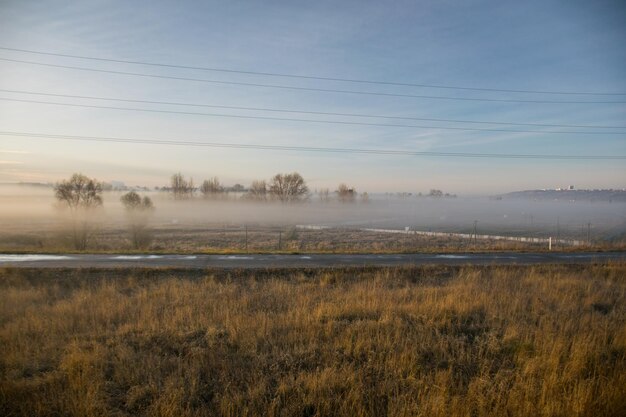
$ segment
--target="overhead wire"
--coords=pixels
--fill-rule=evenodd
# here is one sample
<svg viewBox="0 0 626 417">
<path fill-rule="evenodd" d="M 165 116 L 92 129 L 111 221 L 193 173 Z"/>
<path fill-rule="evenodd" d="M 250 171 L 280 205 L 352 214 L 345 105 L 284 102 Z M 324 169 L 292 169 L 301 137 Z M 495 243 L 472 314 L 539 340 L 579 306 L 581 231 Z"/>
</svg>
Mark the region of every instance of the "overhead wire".
<svg viewBox="0 0 626 417">
<path fill-rule="evenodd" d="M 549 131 L 514 129 L 495 129 L 463 127 L 412 125 L 408 124 L 376 123 L 335 120 L 300 119 L 264 116 L 196 112 L 154 109 L 93 105 L 85 104 L 54 102 L 34 100 L 0 97 L 0 101 L 6 101 L 59 106 L 125 111 L 187 115 L 216 117 L 225 118 L 248 119 L 308 123 L 364 126 L 404 128 L 433 129 L 463 131 L 495 132 L 502 133 L 530 133 L 572 135 L 625 135 L 626 132 L 608 132 L 604 131 L 600 132 L 580 131 Z"/>
<path fill-rule="evenodd" d="M 557 124 L 541 123 L 529 123 L 469 120 L 432 118 L 405 116 L 378 115 L 353 113 L 310 111 L 301 110 L 238 106 L 168 101 L 145 100 L 82 95 L 77 95 L 28 91 L 22 90 L 0 89 L 0 92 L 53 97 L 94 100 L 121 102 L 195 107 L 215 108 L 235 110 L 256 111 L 301 114 L 351 117 L 360 118 L 374 118 L 398 120 L 409 120 L 475 124 L 484 124 L 518 126 L 547 127 L 574 128 L 607 129 L 626 129 L 626 126 L 586 125 Z"/>
<path fill-rule="evenodd" d="M 543 100 L 502 99 L 469 97 L 457 97 L 422 95 L 383 92 L 348 90 L 294 86 L 271 84 L 216 80 L 200 78 L 185 77 L 112 70 L 56 64 L 6 58 L 0 58 L 0 61 L 19 63 L 56 68 L 68 69 L 84 71 L 150 78 L 167 79 L 183 81 L 203 82 L 218 85 L 233 85 L 251 87 L 256 87 L 300 91 L 307 91 L 329 93 L 363 95 L 394 97 L 417 98 L 424 99 L 481 102 L 518 103 L 545 104 L 625 104 L 626 101 L 618 101 L 614 100 L 606 101 L 577 101 Z"/>
<path fill-rule="evenodd" d="M 367 80 L 350 78 L 332 77 L 268 72 L 197 66 L 161 63 L 132 60 L 117 59 L 89 56 L 32 50 L 0 46 L 0 50 L 59 57 L 105 62 L 119 63 L 137 65 L 194 70 L 253 75 L 301 79 L 369 84 L 411 87 L 478 91 L 535 94 L 572 95 L 586 95 L 609 96 L 626 95 L 626 93 L 620 92 L 607 93 L 607 92 L 534 90 L 522 89 L 505 89 L 478 87 L 458 86 L 435 84 Z"/>
<path fill-rule="evenodd" d="M 349 148 L 313 147 L 305 146 L 252 144 L 219 142 L 163 140 L 91 136 L 66 135 L 9 131 L 0 131 L 0 136 L 9 136 L 42 139 L 61 140 L 140 144 L 206 147 L 282 151 L 365 154 L 403 156 L 447 157 L 460 158 L 522 159 L 569 160 L 626 160 L 626 155 L 576 155 L 554 154 L 519 154 L 448 152 L 422 151 L 379 149 Z"/>
</svg>

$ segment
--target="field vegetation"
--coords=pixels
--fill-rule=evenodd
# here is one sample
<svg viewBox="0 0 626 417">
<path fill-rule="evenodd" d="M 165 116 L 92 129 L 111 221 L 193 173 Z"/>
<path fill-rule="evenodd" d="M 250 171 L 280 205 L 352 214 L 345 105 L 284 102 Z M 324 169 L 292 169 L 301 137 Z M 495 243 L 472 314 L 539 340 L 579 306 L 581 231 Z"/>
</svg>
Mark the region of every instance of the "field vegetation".
<svg viewBox="0 0 626 417">
<path fill-rule="evenodd" d="M 473 240 L 465 238 L 383 233 L 349 228 L 337 228 L 317 230 L 304 230 L 289 226 L 253 224 L 247 225 L 238 224 L 170 225 L 162 224 L 140 230 L 142 240 L 138 242 L 135 229 L 130 233 L 124 223 L 107 225 L 93 230 L 87 252 L 92 253 L 105 252 L 195 253 L 243 253 L 247 252 L 264 253 L 282 252 L 287 253 L 381 253 L 448 252 L 525 251 L 548 251 L 547 244 L 499 240 Z M 0 252 L 7 253 L 34 252 L 82 252 L 75 249 L 71 237 L 63 226 L 53 224 L 32 226 L 7 224 L 0 232 Z M 571 251 L 608 250 L 626 250 L 626 240 L 608 242 L 598 241 L 588 245 L 573 246 L 553 244 L 553 250 Z"/>
<path fill-rule="evenodd" d="M 486 267 L 413 267 L 386 269 L 218 271 L 136 270 L 0 270 L 0 415 L 10 416 L 370 416 L 626 416 L 626 264 L 588 266 Z"/>
</svg>

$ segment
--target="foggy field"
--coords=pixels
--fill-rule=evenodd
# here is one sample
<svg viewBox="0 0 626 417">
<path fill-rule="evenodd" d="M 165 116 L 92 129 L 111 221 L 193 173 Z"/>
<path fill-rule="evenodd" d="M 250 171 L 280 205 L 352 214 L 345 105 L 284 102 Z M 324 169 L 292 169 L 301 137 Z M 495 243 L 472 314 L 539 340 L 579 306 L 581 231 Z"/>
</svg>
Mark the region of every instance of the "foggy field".
<svg viewBox="0 0 626 417">
<path fill-rule="evenodd" d="M 445 252 L 499 250 L 547 250 L 546 245 L 508 241 L 491 241 L 480 240 L 475 243 L 471 240 L 452 237 L 446 238 L 370 232 L 347 228 L 319 230 L 307 230 L 295 229 L 291 226 L 273 226 L 251 225 L 247 226 L 243 225 L 213 225 L 203 228 L 196 226 L 169 226 L 152 229 L 152 245 L 142 251 L 172 253 L 203 253 L 282 252 L 347 253 L 351 252 L 372 253 L 407 252 Z M 46 231 L 20 228 L 6 228 L 0 235 L 0 251 L 7 252 L 16 251 L 21 252 L 74 251 L 62 230 L 50 229 Z M 125 229 L 110 227 L 96 231 L 88 248 L 89 252 L 115 252 L 136 251 L 130 244 Z M 596 243 L 592 246 L 583 246 L 578 248 L 583 250 L 596 249 L 615 249 L 624 248 L 623 244 L 614 243 L 601 245 Z M 563 245 L 560 249 L 573 250 L 577 248 Z"/>
<path fill-rule="evenodd" d="M 362 270 L 225 272 L 160 270 L 77 271 L 0 269 L 0 414 L 10 416 L 43 416 L 62 415 L 82 417 L 113 415 L 176 416 L 330 416 L 530 416 L 619 416 L 626 412 L 626 265 L 474 268 L 436 267 Z"/>
<path fill-rule="evenodd" d="M 372 196 L 371 202 L 342 204 L 336 201 L 322 203 L 313 195 L 308 203 L 284 204 L 276 202 L 252 202 L 241 199 L 206 200 L 199 197 L 193 200 L 178 201 L 161 192 L 145 192 L 153 200 L 156 208 L 147 221 L 151 242 L 142 250 L 161 252 L 268 252 L 276 251 L 319 252 L 390 252 L 500 250 L 547 250 L 547 244 L 484 240 L 473 241 L 455 237 L 431 237 L 365 232 L 361 228 L 381 228 L 403 230 L 408 227 L 412 230 L 472 234 L 475 220 L 477 234 L 570 239 L 583 241 L 585 249 L 622 249 L 626 241 L 626 203 L 590 202 L 557 202 L 506 200 L 491 200 L 487 198 L 445 198 Z M 56 204 L 51 188 L 4 186 L 0 188 L 0 251 L 65 251 L 73 249 L 69 238 L 70 216 Z M 106 192 L 103 207 L 90 213 L 89 223 L 90 235 L 87 251 L 128 251 L 133 249 L 129 238 L 127 217 L 119 200 L 121 193 Z M 330 227 L 324 230 L 295 230 L 295 225 L 311 225 Z M 568 246 L 554 244 L 554 249 L 572 249 Z"/>
</svg>

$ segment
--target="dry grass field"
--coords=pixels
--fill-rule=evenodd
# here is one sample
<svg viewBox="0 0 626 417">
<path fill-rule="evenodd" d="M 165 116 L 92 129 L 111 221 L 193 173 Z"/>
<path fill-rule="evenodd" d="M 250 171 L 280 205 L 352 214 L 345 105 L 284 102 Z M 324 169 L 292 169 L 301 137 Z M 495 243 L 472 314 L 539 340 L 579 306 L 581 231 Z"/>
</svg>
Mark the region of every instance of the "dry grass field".
<svg viewBox="0 0 626 417">
<path fill-rule="evenodd" d="M 224 225 L 208 224 L 204 226 L 194 225 L 158 225 L 151 230 L 151 244 L 142 250 L 154 253 L 222 253 L 245 252 L 356 253 L 443 252 L 476 251 L 548 251 L 547 244 L 497 240 L 479 240 L 475 242 L 464 238 L 381 233 L 348 228 L 338 228 L 319 230 L 297 230 L 290 226 L 249 225 L 247 232 L 243 225 Z M 23 252 L 62 252 L 75 251 L 67 230 L 61 226 L 47 224 L 29 227 L 20 224 L 14 225 L 5 224 L 0 230 L 0 253 Z M 108 225 L 94 230 L 87 248 L 87 252 L 127 252 L 136 251 L 130 243 L 128 231 L 118 225 Z M 553 245 L 553 250 L 626 250 L 626 241 L 611 241 L 599 240 L 590 245 L 577 246 Z"/>
<path fill-rule="evenodd" d="M 158 270 L 78 271 L 0 269 L 0 415 L 9 416 L 379 416 L 626 416 L 626 264 L 589 266 L 491 267 L 455 268 L 433 267 L 355 270 L 227 272 Z"/>
</svg>

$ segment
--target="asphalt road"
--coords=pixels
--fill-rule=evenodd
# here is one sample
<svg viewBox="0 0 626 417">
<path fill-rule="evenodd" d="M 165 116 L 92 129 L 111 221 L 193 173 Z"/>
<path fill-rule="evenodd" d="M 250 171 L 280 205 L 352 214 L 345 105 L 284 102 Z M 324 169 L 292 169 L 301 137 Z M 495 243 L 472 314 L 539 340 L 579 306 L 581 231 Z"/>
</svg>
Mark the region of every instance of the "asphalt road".
<svg viewBox="0 0 626 417">
<path fill-rule="evenodd" d="M 544 253 L 440 254 L 360 254 L 356 255 L 326 254 L 263 255 L 259 254 L 229 255 L 118 255 L 84 254 L 53 255 L 45 254 L 22 254 L 14 255 L 0 254 L 0 267 L 51 268 L 110 268 L 133 267 L 165 267 L 199 269 L 213 268 L 228 269 L 293 268 L 315 268 L 357 266 L 391 266 L 436 264 L 441 265 L 504 265 L 519 264 L 523 265 L 538 264 L 580 264 L 613 261 L 626 261 L 626 252 L 595 253 Z"/>
</svg>

